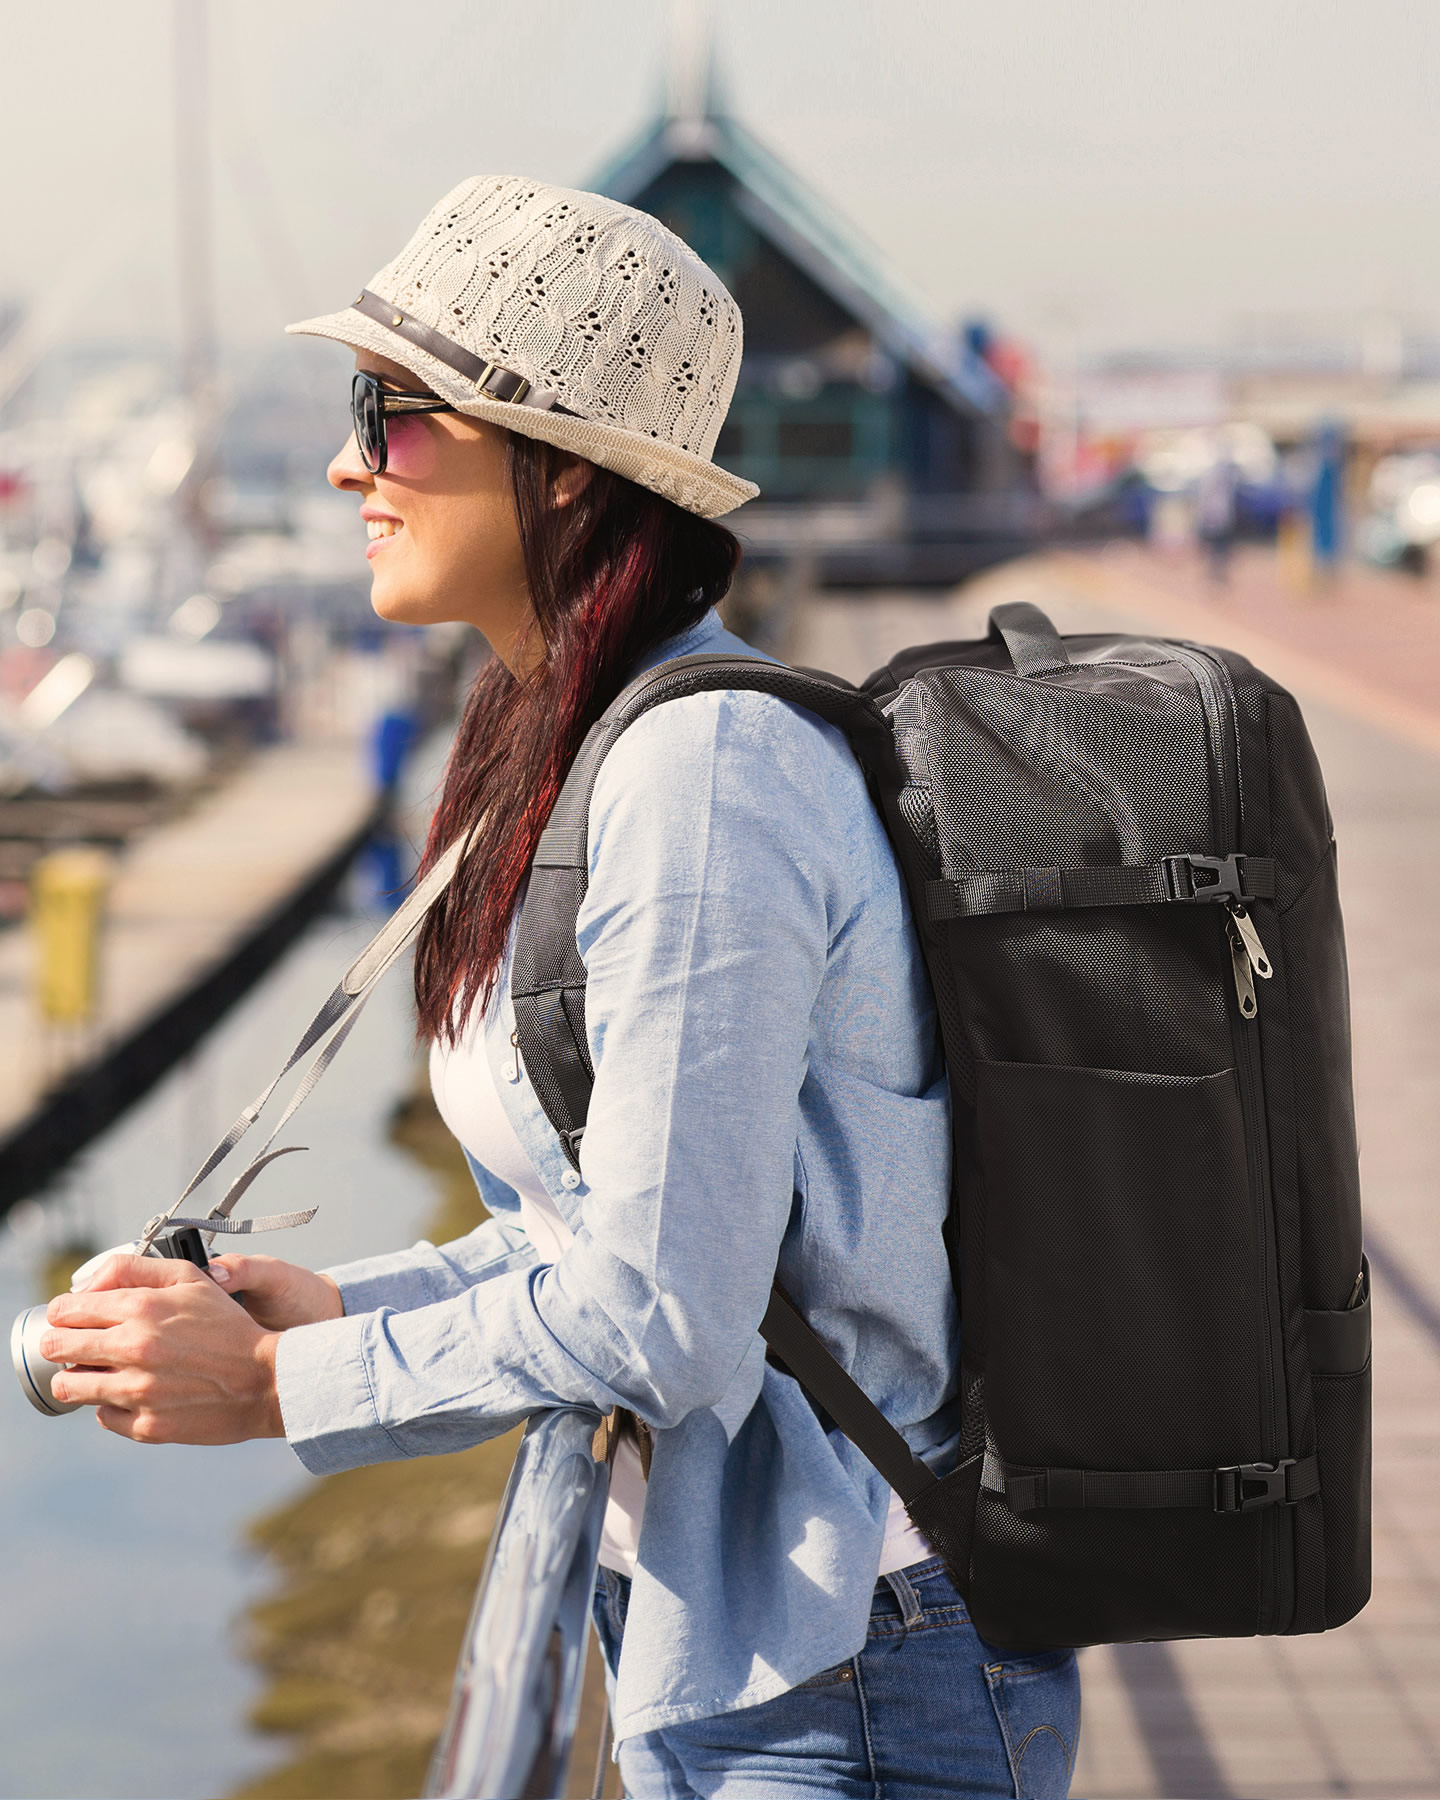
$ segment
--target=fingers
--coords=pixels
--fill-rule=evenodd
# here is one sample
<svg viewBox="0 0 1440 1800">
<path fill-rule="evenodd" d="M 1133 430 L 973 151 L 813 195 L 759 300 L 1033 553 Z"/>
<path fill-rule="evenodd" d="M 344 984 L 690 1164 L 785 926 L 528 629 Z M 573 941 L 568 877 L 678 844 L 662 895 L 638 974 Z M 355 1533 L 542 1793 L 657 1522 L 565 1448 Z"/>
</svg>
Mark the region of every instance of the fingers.
<svg viewBox="0 0 1440 1800">
<path fill-rule="evenodd" d="M 265 1255 L 228 1253 L 211 1260 L 210 1271 L 221 1284 L 256 1295 L 273 1293 L 289 1285 L 297 1274 L 296 1266 L 283 1260 Z M 222 1269 L 227 1272 L 228 1280 L 218 1274 Z"/>
<path fill-rule="evenodd" d="M 267 1265 L 275 1265 L 275 1259 L 238 1253 L 228 1253 L 211 1259 L 208 1272 L 220 1285 L 250 1292 L 261 1292 L 266 1286 Z"/>
<path fill-rule="evenodd" d="M 184 1260 L 117 1254 L 106 1260 L 89 1280 L 83 1292 L 94 1293 L 106 1290 L 167 1287 L 204 1278 L 203 1272 Z"/>
<path fill-rule="evenodd" d="M 141 1294 L 199 1283 L 209 1286 L 205 1273 L 187 1262 L 116 1255 L 101 1266 L 90 1283 L 80 1291 L 58 1296 L 47 1307 L 47 1317 L 51 1324 L 75 1327 L 114 1325 L 134 1316 L 141 1309 Z"/>
<path fill-rule="evenodd" d="M 57 1400 L 67 1403 L 132 1407 L 138 1406 L 142 1398 L 139 1381 L 133 1372 L 90 1368 L 71 1368 L 56 1376 L 52 1384 L 52 1392 Z"/>
<path fill-rule="evenodd" d="M 138 1442 L 218 1444 L 283 1433 L 274 1380 L 274 1339 L 197 1268 L 178 1264 L 185 1276 L 147 1289 L 134 1287 L 61 1296 L 49 1309 L 50 1322 L 40 1336 L 40 1353 L 61 1366 L 53 1378 L 52 1393 L 62 1403 L 95 1406 L 103 1428 Z"/>
<path fill-rule="evenodd" d="M 108 1432 L 126 1438 L 135 1443 L 151 1445 L 187 1441 L 164 1423 L 164 1419 L 144 1409 L 133 1410 L 112 1404 L 105 1404 L 97 1407 L 97 1422 Z"/>
<path fill-rule="evenodd" d="M 84 1272 L 77 1272 L 72 1281 L 71 1292 L 83 1292 L 97 1288 L 112 1288 L 117 1285 L 125 1285 L 112 1279 L 112 1265 L 141 1260 L 122 1252 L 115 1252 Z"/>
<path fill-rule="evenodd" d="M 343 1315 L 343 1302 L 337 1285 L 331 1277 L 267 1255 L 228 1253 L 211 1261 L 210 1271 L 217 1285 L 240 1300 L 248 1313 L 267 1329 L 280 1330 Z"/>
<path fill-rule="evenodd" d="M 110 1369 L 122 1366 L 134 1359 L 120 1353 L 123 1347 L 117 1340 L 117 1333 L 110 1331 L 53 1328 L 40 1336 L 37 1347 L 41 1356 L 51 1363 L 66 1365 L 82 1365 Z"/>
<path fill-rule="evenodd" d="M 127 1409 L 114 1404 L 105 1404 L 98 1407 L 96 1417 L 101 1427 L 111 1433 L 141 1444 L 158 1444 L 180 1441 L 164 1427 L 163 1421 L 148 1411 Z"/>
<path fill-rule="evenodd" d="M 119 1290 L 97 1294 L 87 1290 L 78 1294 L 63 1294 L 50 1301 L 45 1314 L 51 1326 L 74 1329 L 87 1328 L 107 1328 L 121 1324 L 133 1317 L 137 1309 L 134 1291 Z"/>
</svg>

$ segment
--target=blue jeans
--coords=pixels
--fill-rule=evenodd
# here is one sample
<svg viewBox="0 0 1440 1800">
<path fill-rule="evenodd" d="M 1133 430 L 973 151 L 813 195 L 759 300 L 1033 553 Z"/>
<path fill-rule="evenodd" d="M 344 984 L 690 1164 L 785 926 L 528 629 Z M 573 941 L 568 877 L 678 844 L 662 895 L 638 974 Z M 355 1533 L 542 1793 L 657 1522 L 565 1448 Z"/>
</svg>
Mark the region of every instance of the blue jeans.
<svg viewBox="0 0 1440 1800">
<path fill-rule="evenodd" d="M 932 1558 L 878 1580 L 866 1643 L 858 1655 L 766 1703 L 629 1738 L 618 1750 L 621 1774 L 630 1800 L 688 1800 L 695 1795 L 737 1800 L 781 1800 L 790 1795 L 844 1796 L 867 1800 L 936 1800 L 942 1796 L 1004 1797 L 1009 1800 L 1065 1800 L 1079 1735 L 1079 1677 L 1071 1650 L 1028 1655 L 999 1650 L 980 1639 L 940 1558 Z M 612 1675 L 618 1663 L 631 1582 L 602 1568 L 595 1598 L 595 1625 Z"/>
</svg>

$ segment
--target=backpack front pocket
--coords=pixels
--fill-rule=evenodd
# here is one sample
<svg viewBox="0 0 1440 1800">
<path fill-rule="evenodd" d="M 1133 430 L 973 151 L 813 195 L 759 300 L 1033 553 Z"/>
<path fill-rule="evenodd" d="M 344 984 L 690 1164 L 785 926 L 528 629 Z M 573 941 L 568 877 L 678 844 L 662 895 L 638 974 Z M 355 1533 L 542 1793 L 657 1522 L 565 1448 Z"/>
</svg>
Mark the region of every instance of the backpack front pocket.
<svg viewBox="0 0 1440 1800">
<path fill-rule="evenodd" d="M 996 1471 L 1200 1472 L 1256 1462 L 1264 1453 L 1260 1372 L 1265 1368 L 1261 1230 L 1248 1172 L 1240 1098 L 1233 1069 L 1185 1076 L 993 1061 L 977 1068 L 976 1142 L 984 1220 L 984 1395 L 990 1449 L 976 1530 L 990 1541 L 982 1562 L 1002 1621 L 1008 1549 L 1021 1547 L 1031 1571 L 1070 1564 L 1090 1565 L 1078 1617 L 1104 1620 L 1109 1596 L 1141 1600 L 1140 1614 L 1115 1614 L 1109 1636 L 1120 1639 L 1143 1617 L 1144 1599 L 1174 1587 L 1188 1596 L 1196 1633 L 1231 1630 L 1252 1600 L 1257 1577 L 1257 1516 L 1228 1517 L 1207 1506 L 1117 1506 L 1107 1500 L 1065 1498 L 1077 1488 L 1052 1479 L 1047 1497 L 1024 1505 Z M 1197 1564 L 1211 1563 L 1213 1579 L 1197 1578 Z M 977 1590 L 977 1621 L 990 1610 Z"/>
</svg>

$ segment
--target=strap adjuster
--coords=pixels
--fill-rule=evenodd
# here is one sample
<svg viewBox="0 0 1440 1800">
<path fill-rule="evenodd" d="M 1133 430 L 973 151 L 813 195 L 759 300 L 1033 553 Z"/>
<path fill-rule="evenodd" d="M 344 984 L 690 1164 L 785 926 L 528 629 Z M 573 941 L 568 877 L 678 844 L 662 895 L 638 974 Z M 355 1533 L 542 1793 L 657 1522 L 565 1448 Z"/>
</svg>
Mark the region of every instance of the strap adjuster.
<svg viewBox="0 0 1440 1800">
<path fill-rule="evenodd" d="M 1183 903 L 1240 902 L 1246 897 L 1243 891 L 1243 856 L 1232 854 L 1223 857 L 1199 854 L 1165 856 L 1162 862 L 1170 898 Z"/>
<path fill-rule="evenodd" d="M 1256 1463 L 1218 1468 L 1215 1472 L 1215 1511 L 1222 1513 L 1245 1513 L 1276 1504 L 1296 1504 L 1289 1492 L 1288 1471 L 1295 1467 L 1295 1459 L 1285 1459 L 1274 1463 Z"/>
</svg>

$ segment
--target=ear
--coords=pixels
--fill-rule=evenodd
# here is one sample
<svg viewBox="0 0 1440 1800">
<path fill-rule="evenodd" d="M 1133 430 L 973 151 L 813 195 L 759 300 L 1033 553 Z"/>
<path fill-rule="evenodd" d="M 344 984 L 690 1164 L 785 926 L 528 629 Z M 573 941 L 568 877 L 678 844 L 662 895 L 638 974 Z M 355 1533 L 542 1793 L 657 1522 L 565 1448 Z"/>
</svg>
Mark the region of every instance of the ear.
<svg viewBox="0 0 1440 1800">
<path fill-rule="evenodd" d="M 570 460 L 553 480 L 551 486 L 551 499 L 557 510 L 573 504 L 587 489 L 594 475 L 594 465 L 586 459 L 577 456 Z"/>
</svg>

